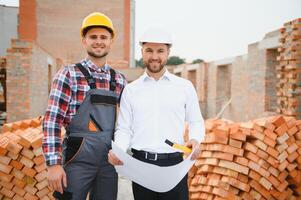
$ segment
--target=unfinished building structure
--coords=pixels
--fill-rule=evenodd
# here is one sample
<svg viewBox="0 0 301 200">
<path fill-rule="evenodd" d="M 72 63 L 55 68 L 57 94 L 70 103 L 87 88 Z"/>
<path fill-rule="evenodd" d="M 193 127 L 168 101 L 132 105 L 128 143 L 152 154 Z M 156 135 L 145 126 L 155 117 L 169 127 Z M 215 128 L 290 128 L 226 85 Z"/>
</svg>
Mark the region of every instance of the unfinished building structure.
<svg viewBox="0 0 301 200">
<path fill-rule="evenodd" d="M 10 37 L 4 37 L 5 41 L 1 40 L 1 44 L 10 44 L 1 46 L 1 58 L 0 62 L 1 66 L 1 73 L 5 71 L 4 81 L 1 81 L 3 90 L 7 92 L 2 94 L 4 107 L 2 111 L 7 113 L 5 117 L 7 122 L 11 122 L 23 119 L 31 118 L 39 115 L 43 115 L 46 108 L 48 95 L 52 78 L 56 71 L 63 65 L 78 62 L 85 57 L 85 53 L 81 45 L 80 30 L 82 19 L 90 13 L 95 11 L 102 12 L 111 18 L 117 33 L 112 51 L 109 58 L 109 63 L 118 69 L 128 69 L 130 64 L 134 62 L 134 51 L 133 47 L 134 27 L 134 0 L 128 0 L 101 1 L 95 0 L 88 1 L 83 0 L 67 1 L 58 1 L 46 0 L 42 1 L 32 0 L 19 0 L 19 8 L 9 8 L 1 5 L 0 10 L 6 17 L 1 21 L 1 24 L 16 29 L 8 29 L 4 33 Z M 16 23 L 9 23 L 14 20 Z"/>
<path fill-rule="evenodd" d="M 192 81 L 197 91 L 203 115 L 207 118 L 212 118 L 218 115 L 222 110 L 223 114 L 222 117 L 236 121 L 243 121 L 259 117 L 271 113 L 279 113 L 300 118 L 300 101 L 298 97 L 300 94 L 300 68 L 301 64 L 300 41 L 300 18 L 285 24 L 277 30 L 266 34 L 261 41 L 248 45 L 248 54 L 227 59 L 209 62 L 203 62 L 199 64 L 186 64 L 175 68 L 174 73 Z"/>
</svg>

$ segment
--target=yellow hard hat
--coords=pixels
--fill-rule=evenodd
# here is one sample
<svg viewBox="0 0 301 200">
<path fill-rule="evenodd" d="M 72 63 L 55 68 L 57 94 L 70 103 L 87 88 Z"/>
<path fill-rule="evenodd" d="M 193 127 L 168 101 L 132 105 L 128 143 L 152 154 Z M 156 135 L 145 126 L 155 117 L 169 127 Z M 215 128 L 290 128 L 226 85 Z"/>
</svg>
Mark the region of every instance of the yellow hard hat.
<svg viewBox="0 0 301 200">
<path fill-rule="evenodd" d="M 112 37 L 116 36 L 115 35 L 115 33 L 114 29 L 113 24 L 110 18 L 103 14 L 99 12 L 94 12 L 85 17 L 85 18 L 82 23 L 82 26 L 80 32 L 81 32 L 81 36 L 83 36 L 83 33 L 86 28 L 93 26 L 102 26 L 108 28 L 110 31 L 111 29 Z"/>
</svg>

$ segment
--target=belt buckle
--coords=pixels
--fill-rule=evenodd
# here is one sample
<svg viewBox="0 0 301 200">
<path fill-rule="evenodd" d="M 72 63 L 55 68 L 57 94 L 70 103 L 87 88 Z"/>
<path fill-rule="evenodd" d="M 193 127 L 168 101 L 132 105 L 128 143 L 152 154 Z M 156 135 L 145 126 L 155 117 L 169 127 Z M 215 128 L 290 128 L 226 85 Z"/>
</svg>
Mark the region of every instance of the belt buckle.
<svg viewBox="0 0 301 200">
<path fill-rule="evenodd" d="M 148 157 L 148 155 L 152 155 L 147 152 L 145 152 L 145 159 L 152 160 L 153 161 L 157 161 L 157 156 L 158 158 L 157 153 L 154 153 L 155 157 L 156 158 L 152 158 Z"/>
</svg>

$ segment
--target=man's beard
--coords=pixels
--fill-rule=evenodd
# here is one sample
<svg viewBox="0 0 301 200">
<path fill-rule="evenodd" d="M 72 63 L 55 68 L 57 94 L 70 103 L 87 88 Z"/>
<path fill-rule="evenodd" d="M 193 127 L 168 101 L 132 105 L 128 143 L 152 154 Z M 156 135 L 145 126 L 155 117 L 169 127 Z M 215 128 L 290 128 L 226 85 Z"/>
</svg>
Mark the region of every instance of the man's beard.
<svg viewBox="0 0 301 200">
<path fill-rule="evenodd" d="M 100 59 L 98 58 L 101 58 L 106 57 L 108 54 L 108 52 L 105 52 L 99 55 L 100 54 L 95 54 L 95 53 L 91 51 L 87 51 L 87 54 L 92 57 Z"/>
<path fill-rule="evenodd" d="M 149 71 L 152 73 L 157 73 L 161 71 L 164 67 L 166 63 L 167 62 L 162 63 L 162 62 L 159 63 L 159 67 L 155 69 L 153 69 L 149 63 L 150 62 L 144 62 L 144 64 L 148 70 Z"/>
</svg>

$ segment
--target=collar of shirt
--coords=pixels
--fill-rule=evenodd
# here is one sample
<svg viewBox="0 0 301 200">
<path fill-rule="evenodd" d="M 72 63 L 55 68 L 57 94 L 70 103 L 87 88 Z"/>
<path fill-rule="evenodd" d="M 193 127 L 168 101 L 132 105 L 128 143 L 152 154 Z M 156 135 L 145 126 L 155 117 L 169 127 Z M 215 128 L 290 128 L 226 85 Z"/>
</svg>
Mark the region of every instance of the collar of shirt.
<svg viewBox="0 0 301 200">
<path fill-rule="evenodd" d="M 161 80 L 167 80 L 171 81 L 172 79 L 171 73 L 166 69 L 165 70 L 165 71 L 163 75 L 158 79 Z M 143 82 L 150 81 L 155 81 L 155 79 L 147 74 L 146 70 L 142 76 L 141 75 L 141 79 Z"/>
<path fill-rule="evenodd" d="M 97 72 L 102 72 L 100 71 L 107 73 L 108 73 L 109 69 L 110 71 L 110 67 L 107 63 L 107 61 L 103 67 L 101 67 L 101 68 L 94 64 L 93 61 L 88 58 L 86 58 L 80 62 L 82 63 L 80 64 L 84 64 L 83 65 L 88 67 L 96 71 Z"/>
</svg>

